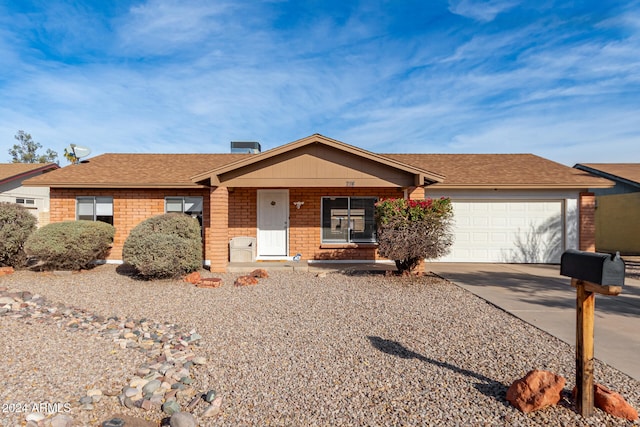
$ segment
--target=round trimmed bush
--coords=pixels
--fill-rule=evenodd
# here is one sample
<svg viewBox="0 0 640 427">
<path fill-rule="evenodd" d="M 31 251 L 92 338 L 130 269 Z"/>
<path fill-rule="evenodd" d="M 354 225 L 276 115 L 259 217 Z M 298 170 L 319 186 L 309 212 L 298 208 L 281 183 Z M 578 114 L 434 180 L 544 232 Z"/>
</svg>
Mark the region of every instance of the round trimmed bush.
<svg viewBox="0 0 640 427">
<path fill-rule="evenodd" d="M 90 267 L 96 260 L 105 259 L 112 245 L 116 229 L 111 225 L 100 221 L 77 220 L 49 224 L 37 230 L 29 238 L 25 244 L 25 250 L 28 255 L 37 257 L 38 266 L 44 269 L 71 270 L 77 270 Z"/>
<path fill-rule="evenodd" d="M 146 278 L 165 278 L 176 277 L 198 270 L 202 264 L 202 242 L 200 225 L 197 219 L 178 213 L 171 213 L 153 217 L 144 221 L 134 228 L 126 239 L 123 249 L 123 261 L 136 269 L 140 275 Z"/>
<path fill-rule="evenodd" d="M 36 228 L 36 218 L 25 207 L 11 203 L 2 202 L 0 205 L 0 266 L 10 266 L 16 268 L 26 266 L 27 256 L 24 250 L 24 245 L 26 241 Z"/>
</svg>

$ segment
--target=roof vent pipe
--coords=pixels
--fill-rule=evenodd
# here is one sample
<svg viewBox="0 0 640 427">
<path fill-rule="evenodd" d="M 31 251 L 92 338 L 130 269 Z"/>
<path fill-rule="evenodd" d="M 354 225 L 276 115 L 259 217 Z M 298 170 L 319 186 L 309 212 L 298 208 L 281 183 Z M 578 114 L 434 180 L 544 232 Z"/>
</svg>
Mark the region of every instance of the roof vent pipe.
<svg viewBox="0 0 640 427">
<path fill-rule="evenodd" d="M 257 154 L 261 152 L 261 147 L 259 142 L 251 141 L 231 141 L 231 153 L 242 153 Z"/>
</svg>

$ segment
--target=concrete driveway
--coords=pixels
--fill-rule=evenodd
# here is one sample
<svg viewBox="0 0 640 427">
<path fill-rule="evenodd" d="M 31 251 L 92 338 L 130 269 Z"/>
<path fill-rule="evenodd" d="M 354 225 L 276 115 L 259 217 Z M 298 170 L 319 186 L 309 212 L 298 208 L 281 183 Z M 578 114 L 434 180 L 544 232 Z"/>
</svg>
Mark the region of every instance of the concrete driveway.
<svg viewBox="0 0 640 427">
<path fill-rule="evenodd" d="M 560 265 L 434 263 L 427 263 L 426 269 L 458 285 L 491 303 L 575 347 L 576 309 L 576 290 L 570 286 L 570 279 L 559 275 Z M 596 295 L 595 312 L 594 352 L 596 358 L 640 381 L 640 280 L 626 279 L 622 293 L 618 296 Z"/>
</svg>

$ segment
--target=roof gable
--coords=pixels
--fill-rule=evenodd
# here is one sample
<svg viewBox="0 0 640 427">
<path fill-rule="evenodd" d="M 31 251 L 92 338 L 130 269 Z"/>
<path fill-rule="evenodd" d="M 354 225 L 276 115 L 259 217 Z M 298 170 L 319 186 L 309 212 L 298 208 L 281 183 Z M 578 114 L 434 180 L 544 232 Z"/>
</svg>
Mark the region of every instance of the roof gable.
<svg viewBox="0 0 640 427">
<path fill-rule="evenodd" d="M 623 182 L 633 186 L 640 187 L 640 163 L 594 163 L 582 164 L 578 163 L 573 167 L 579 169 L 613 180 Z"/>
<path fill-rule="evenodd" d="M 52 170 L 57 169 L 60 167 L 55 163 L 0 163 L 0 184 L 2 184 L 20 179 L 25 179 Z"/>
<path fill-rule="evenodd" d="M 194 181 L 210 180 L 211 185 L 244 186 L 286 186 L 299 185 L 315 187 L 334 186 L 419 186 L 444 180 L 444 176 L 419 167 L 412 166 L 326 137 L 319 134 L 315 134 L 310 136 L 259 154 L 247 157 L 230 164 L 219 167 L 193 177 Z"/>
</svg>

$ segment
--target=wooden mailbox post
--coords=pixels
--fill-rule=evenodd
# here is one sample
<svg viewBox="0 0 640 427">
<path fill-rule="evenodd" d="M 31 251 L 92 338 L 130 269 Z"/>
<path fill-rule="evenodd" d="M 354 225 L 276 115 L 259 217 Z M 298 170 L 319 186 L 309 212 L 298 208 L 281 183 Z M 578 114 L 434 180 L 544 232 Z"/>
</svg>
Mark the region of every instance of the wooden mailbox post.
<svg viewBox="0 0 640 427">
<path fill-rule="evenodd" d="M 571 277 L 571 285 L 577 289 L 576 308 L 576 385 L 577 389 L 576 404 L 578 411 L 584 417 L 589 417 L 593 415 L 594 401 L 594 320 L 595 294 L 614 295 L 620 294 L 624 285 L 625 267 L 624 263 L 618 254 L 614 255 L 573 250 L 568 250 L 561 256 L 561 275 Z"/>
</svg>

